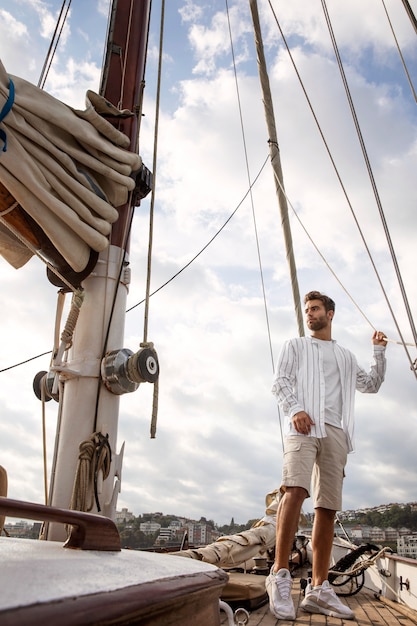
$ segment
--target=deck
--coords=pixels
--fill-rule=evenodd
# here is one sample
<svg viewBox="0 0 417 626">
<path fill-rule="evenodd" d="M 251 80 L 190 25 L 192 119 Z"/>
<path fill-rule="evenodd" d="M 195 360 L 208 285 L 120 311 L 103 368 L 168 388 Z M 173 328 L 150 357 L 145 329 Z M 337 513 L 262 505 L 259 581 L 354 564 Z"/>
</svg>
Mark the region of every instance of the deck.
<svg viewBox="0 0 417 626">
<path fill-rule="evenodd" d="M 279 620 L 273 616 L 269 609 L 268 603 L 250 613 L 249 621 L 244 626 L 354 626 L 415 626 L 417 622 L 417 612 L 409 618 L 394 607 L 390 606 L 375 598 L 373 592 L 363 589 L 356 595 L 342 599 L 355 613 L 355 620 L 346 620 L 314 614 L 310 614 L 302 610 L 299 606 L 303 598 L 300 586 L 300 579 L 296 578 L 293 585 L 292 595 L 296 611 L 296 621 Z M 224 626 L 228 625 L 228 619 L 224 612 L 221 612 L 221 624 Z"/>
</svg>

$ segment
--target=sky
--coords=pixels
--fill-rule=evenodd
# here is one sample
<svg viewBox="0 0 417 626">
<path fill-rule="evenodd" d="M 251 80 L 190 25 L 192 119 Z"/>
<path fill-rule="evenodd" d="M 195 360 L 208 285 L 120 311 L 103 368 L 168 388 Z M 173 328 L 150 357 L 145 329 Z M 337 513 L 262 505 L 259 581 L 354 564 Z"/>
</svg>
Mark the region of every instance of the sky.
<svg viewBox="0 0 417 626">
<path fill-rule="evenodd" d="M 282 466 L 282 418 L 271 393 L 273 369 L 284 340 L 298 335 L 279 209 L 275 193 L 248 1 L 179 0 L 167 2 L 162 70 L 151 292 L 160 288 L 202 251 L 191 264 L 150 299 L 148 338 L 154 342 L 161 363 L 157 439 L 149 439 L 152 386 L 141 385 L 136 392 L 120 398 L 118 448 L 125 443 L 121 491 L 116 508 L 126 507 L 136 515 L 155 510 L 199 520 L 202 515 L 220 525 L 263 517 L 266 494 L 279 486 Z M 352 351 L 365 369 L 370 365 L 373 327 L 384 331 L 389 339 L 387 377 L 378 395 L 356 394 L 356 449 L 347 462 L 343 510 L 417 501 L 417 380 L 409 365 L 417 357 L 403 293 L 413 316 L 417 305 L 415 262 L 417 139 L 417 109 L 382 2 L 328 0 L 327 6 L 382 209 L 381 215 L 367 171 L 319 0 L 275 0 L 258 2 L 262 25 L 301 296 L 314 288 L 328 294 L 337 302 L 332 336 Z M 14 368 L 10 367 L 52 349 L 57 295 L 37 257 L 17 272 L 0 258 L 3 307 L 0 328 L 0 462 L 9 472 L 9 497 L 43 503 L 42 407 L 31 389 L 35 373 L 49 368 L 49 354 Z M 108 1 L 74 0 L 45 87 L 54 97 L 82 110 L 87 89 L 98 90 L 107 23 Z M 0 57 L 8 72 L 37 84 L 60 7 L 56 0 L 0 0 Z M 152 166 L 160 16 L 160 1 L 153 0 L 140 153 L 148 167 Z M 144 300 L 150 198 L 136 209 L 130 255 L 132 275 L 127 308 Z M 417 89 L 417 37 L 399 0 L 384 2 L 411 79 Z M 135 351 L 143 336 L 144 304 L 127 312 L 124 347 Z M 52 401 L 46 405 L 48 467 L 53 453 L 57 405 Z M 279 32 L 275 15 L 284 33 L 316 118 L 311 111 Z M 346 193 L 342 189 L 314 118 L 318 121 Z M 399 346 L 399 330 L 410 347 Z M 401 277 L 400 285 L 392 258 L 394 253 Z M 310 498 L 303 511 L 313 511 Z"/>
</svg>

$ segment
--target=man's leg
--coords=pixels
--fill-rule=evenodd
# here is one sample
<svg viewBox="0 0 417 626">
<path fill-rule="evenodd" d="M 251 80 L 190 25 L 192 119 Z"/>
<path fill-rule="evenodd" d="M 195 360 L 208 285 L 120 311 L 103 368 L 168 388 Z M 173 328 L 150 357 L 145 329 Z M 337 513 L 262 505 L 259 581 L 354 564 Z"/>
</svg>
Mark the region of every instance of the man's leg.
<svg viewBox="0 0 417 626">
<path fill-rule="evenodd" d="M 276 550 L 275 561 L 270 573 L 266 580 L 266 589 L 268 593 L 271 612 L 279 619 L 295 620 L 295 608 L 291 597 L 292 579 L 289 569 L 289 557 L 298 525 L 302 503 L 309 494 L 312 470 L 316 456 L 317 444 L 315 438 L 296 436 L 287 437 L 284 444 L 285 452 L 281 488 L 284 492 L 279 504 L 277 514 L 276 543 Z"/>
<path fill-rule="evenodd" d="M 273 570 L 275 572 L 283 568 L 288 569 L 289 558 L 294 539 L 298 526 L 301 509 L 303 502 L 308 494 L 303 487 L 287 487 L 280 501 L 277 512 L 275 562 Z"/>
<path fill-rule="evenodd" d="M 321 585 L 323 581 L 328 579 L 328 573 L 333 543 L 334 533 L 334 520 L 336 511 L 319 507 L 315 509 L 315 515 L 313 527 L 312 538 L 313 563 L 312 572 L 312 585 L 315 586 Z"/>
<path fill-rule="evenodd" d="M 289 569 L 289 556 L 298 524 L 302 504 L 307 494 L 306 489 L 299 487 L 288 487 L 280 500 L 277 513 L 276 550 L 275 562 L 265 583 L 269 599 L 270 610 L 278 619 L 295 620 L 295 610 L 293 601 L 291 597 L 292 579 Z"/>
<path fill-rule="evenodd" d="M 321 439 L 313 475 L 313 489 L 315 496 L 315 517 L 312 536 L 313 564 L 312 580 L 307 586 L 304 599 L 301 604 L 302 608 L 311 613 L 318 613 L 341 619 L 354 619 L 354 614 L 350 608 L 343 603 L 327 580 L 333 541 L 335 512 L 341 508 L 342 500 L 342 489 L 347 452 L 347 441 L 345 433 L 340 429 L 326 424 L 327 437 Z"/>
</svg>

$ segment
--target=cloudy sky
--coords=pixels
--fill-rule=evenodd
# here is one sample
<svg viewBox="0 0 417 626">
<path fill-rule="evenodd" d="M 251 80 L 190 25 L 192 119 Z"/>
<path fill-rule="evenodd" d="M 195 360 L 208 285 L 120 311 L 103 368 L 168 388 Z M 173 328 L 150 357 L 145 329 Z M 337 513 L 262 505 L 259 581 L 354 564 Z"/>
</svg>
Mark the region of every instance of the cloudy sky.
<svg viewBox="0 0 417 626">
<path fill-rule="evenodd" d="M 121 398 L 118 447 L 126 441 L 119 509 L 126 506 L 136 515 L 153 510 L 228 523 L 232 516 L 239 524 L 263 515 L 265 494 L 279 486 L 282 463 L 281 418 L 270 390 L 274 364 L 285 339 L 298 335 L 278 206 L 268 156 L 268 139 L 259 84 L 248 0 L 179 0 L 167 2 L 159 135 L 152 287 L 156 291 L 196 256 L 238 209 L 214 241 L 177 277 L 150 299 L 149 339 L 155 343 L 161 364 L 158 429 L 156 440 L 150 440 L 151 388 L 142 385 L 136 393 Z M 417 138 L 417 105 L 406 76 L 382 1 L 328 1 L 328 9 L 404 287 L 400 288 L 379 211 L 346 98 L 320 1 L 275 0 L 271 3 L 346 191 L 342 190 L 282 39 L 270 3 L 259 3 L 286 190 L 288 196 L 300 292 L 318 289 L 335 298 L 334 338 L 353 351 L 364 368 L 370 364 L 372 327 L 382 329 L 392 341 L 399 341 L 398 326 L 406 342 L 414 344 L 403 296 L 404 289 L 413 315 L 417 304 L 415 265 Z M 8 469 L 10 497 L 43 502 L 41 406 L 32 393 L 33 376 L 49 366 L 49 355 L 11 369 L 6 368 L 52 349 L 57 294 L 38 259 L 33 259 L 18 272 L 1 259 L 2 307 L 0 334 L 0 463 Z M 417 382 L 404 347 L 393 342 L 387 348 L 388 366 L 386 381 L 377 396 L 357 395 L 356 452 L 349 458 L 344 494 L 344 510 L 387 503 L 416 501 Z M 44 88 L 73 107 L 83 108 L 86 89 L 98 90 L 108 9 L 108 0 L 72 1 L 71 12 Z M 37 84 L 60 6 L 57 0 L 0 0 L 0 52 L 7 71 Z M 153 0 L 141 153 L 148 167 L 152 165 L 160 2 Z M 147 198 L 136 213 L 131 249 L 132 282 L 127 302 L 129 309 L 144 299 L 149 205 Z M 394 0 L 384 2 L 415 89 L 417 84 L 417 37 L 400 1 Z M 136 350 L 143 336 L 143 303 L 127 313 L 124 347 Z M 48 458 L 52 456 L 57 407 L 47 404 Z M 417 355 L 413 346 L 407 348 L 413 362 Z M 248 196 L 249 181 L 257 180 Z M 304 511 L 313 510 L 308 500 Z"/>
</svg>

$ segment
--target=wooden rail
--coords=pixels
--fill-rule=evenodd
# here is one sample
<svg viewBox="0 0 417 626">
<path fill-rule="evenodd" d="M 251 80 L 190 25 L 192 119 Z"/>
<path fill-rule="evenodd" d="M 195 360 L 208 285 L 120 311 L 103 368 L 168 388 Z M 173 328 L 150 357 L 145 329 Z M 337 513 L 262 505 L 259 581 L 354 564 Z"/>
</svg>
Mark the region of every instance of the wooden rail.
<svg viewBox="0 0 417 626">
<path fill-rule="evenodd" d="M 68 537 L 63 547 L 86 550 L 121 551 L 120 537 L 116 526 L 113 521 L 100 515 L 65 509 L 0 497 L 0 516 L 6 516 L 59 523 L 70 525 L 71 529 Z"/>
</svg>

